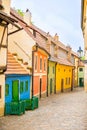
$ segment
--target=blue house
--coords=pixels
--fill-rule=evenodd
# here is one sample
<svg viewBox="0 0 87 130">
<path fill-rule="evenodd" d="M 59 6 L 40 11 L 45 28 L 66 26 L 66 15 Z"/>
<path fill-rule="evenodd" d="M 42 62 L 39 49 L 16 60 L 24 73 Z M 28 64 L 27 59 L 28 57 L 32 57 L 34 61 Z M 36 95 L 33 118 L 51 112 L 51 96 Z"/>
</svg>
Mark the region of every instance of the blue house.
<svg viewBox="0 0 87 130">
<path fill-rule="evenodd" d="M 9 103 L 13 101 L 17 101 L 26 99 L 30 99 L 32 97 L 30 96 L 31 94 L 30 95 L 31 89 L 31 75 L 28 70 L 25 69 L 22 64 L 19 63 L 12 54 L 8 52 L 7 68 L 7 71 L 5 73 L 5 103 Z"/>
</svg>

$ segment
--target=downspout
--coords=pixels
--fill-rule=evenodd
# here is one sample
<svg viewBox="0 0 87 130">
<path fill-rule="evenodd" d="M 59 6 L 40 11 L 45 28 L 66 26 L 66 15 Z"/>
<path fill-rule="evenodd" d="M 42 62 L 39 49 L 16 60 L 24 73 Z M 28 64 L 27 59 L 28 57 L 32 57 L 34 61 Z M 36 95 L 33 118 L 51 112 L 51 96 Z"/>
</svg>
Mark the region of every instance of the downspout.
<svg viewBox="0 0 87 130">
<path fill-rule="evenodd" d="M 55 89 L 54 93 L 56 94 L 56 69 L 57 63 L 55 63 Z"/>
<path fill-rule="evenodd" d="M 49 84 L 48 80 L 49 76 L 48 78 L 48 70 L 49 64 L 50 54 L 47 62 L 47 98 L 48 96 L 48 82 Z"/>
<path fill-rule="evenodd" d="M 74 83 L 74 74 L 75 66 L 72 70 L 72 82 L 71 87 L 71 91 L 73 91 Z"/>
<path fill-rule="evenodd" d="M 32 99 L 34 95 L 33 87 L 34 89 L 34 79 L 33 81 L 34 75 L 34 53 L 37 52 L 38 48 L 37 44 L 36 47 L 36 49 L 34 50 L 32 50 Z"/>
</svg>

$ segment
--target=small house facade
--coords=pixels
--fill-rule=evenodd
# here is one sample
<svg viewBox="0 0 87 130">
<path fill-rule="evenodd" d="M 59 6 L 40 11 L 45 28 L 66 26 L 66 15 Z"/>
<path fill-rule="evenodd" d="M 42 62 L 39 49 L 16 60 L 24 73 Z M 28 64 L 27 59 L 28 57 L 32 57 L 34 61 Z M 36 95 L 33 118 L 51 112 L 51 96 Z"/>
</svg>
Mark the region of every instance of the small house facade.
<svg viewBox="0 0 87 130">
<path fill-rule="evenodd" d="M 69 91 L 72 90 L 73 84 L 73 78 L 72 80 L 73 76 L 73 72 L 72 74 L 73 70 L 73 65 L 64 59 L 59 59 L 56 67 L 56 93 L 61 92 L 63 92 L 69 90 Z"/>
<path fill-rule="evenodd" d="M 78 86 L 80 87 L 84 87 L 84 64 L 81 60 L 79 63 L 78 70 Z"/>
<path fill-rule="evenodd" d="M 10 52 L 8 52 L 8 58 L 7 67 L 7 71 L 5 73 L 5 103 L 8 103 L 14 101 L 18 101 L 26 99 L 30 99 L 31 97 L 31 76 L 27 70 L 20 64 Z"/>
<path fill-rule="evenodd" d="M 52 57 L 51 57 L 48 62 L 48 96 L 52 94 L 55 94 L 56 92 L 56 63 L 53 59 Z"/>
</svg>

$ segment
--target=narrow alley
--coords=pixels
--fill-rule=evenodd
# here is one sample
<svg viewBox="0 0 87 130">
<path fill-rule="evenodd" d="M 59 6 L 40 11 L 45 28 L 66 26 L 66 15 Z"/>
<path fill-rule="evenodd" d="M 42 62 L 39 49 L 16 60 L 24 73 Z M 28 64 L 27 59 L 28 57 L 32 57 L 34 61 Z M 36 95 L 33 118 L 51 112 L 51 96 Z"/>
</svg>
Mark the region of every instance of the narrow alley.
<svg viewBox="0 0 87 130">
<path fill-rule="evenodd" d="M 73 88 L 75 89 L 71 92 L 62 93 L 49 96 L 49 97 L 41 99 L 39 102 L 39 108 L 34 110 L 35 111 L 25 111 L 27 112 L 23 115 L 19 116 L 13 116 L 15 115 L 0 117 L 0 130 L 87 130 L 87 93 L 85 92 L 84 92 L 83 88 Z"/>
</svg>

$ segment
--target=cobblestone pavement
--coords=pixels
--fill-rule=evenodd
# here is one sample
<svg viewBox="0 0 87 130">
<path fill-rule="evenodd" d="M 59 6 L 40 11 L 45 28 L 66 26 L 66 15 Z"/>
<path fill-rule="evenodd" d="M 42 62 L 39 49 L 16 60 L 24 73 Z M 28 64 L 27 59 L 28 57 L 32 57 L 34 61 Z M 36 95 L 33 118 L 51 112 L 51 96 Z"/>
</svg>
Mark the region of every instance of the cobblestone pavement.
<svg viewBox="0 0 87 130">
<path fill-rule="evenodd" d="M 83 91 L 83 88 L 75 88 L 73 92 L 67 92 L 65 93 L 52 95 L 46 98 L 41 99 L 39 103 L 39 108 L 34 110 L 35 111 L 25 111 L 27 112 L 23 115 L 19 116 L 10 116 L 0 117 L 0 130 L 87 130 L 87 93 Z"/>
</svg>

